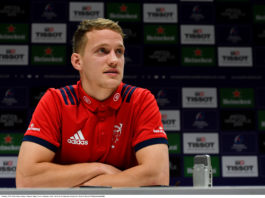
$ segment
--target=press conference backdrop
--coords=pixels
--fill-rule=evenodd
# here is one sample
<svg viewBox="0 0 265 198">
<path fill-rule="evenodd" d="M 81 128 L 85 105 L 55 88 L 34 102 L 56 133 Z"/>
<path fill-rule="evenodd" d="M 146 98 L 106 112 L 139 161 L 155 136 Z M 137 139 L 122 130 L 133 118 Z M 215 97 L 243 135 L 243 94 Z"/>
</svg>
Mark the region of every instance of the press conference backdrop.
<svg viewBox="0 0 265 198">
<path fill-rule="evenodd" d="M 155 96 L 161 110 L 162 120 L 169 139 L 170 167 L 171 178 L 170 186 L 192 186 L 193 157 L 197 154 L 210 154 L 213 168 L 213 186 L 254 185 L 265 185 L 265 84 L 264 80 L 265 70 L 265 0 L 197 0 L 109 1 L 25 0 L 1 0 L 0 5 L 0 187 L 14 187 L 17 156 L 23 135 L 27 128 L 34 108 L 48 87 L 59 87 L 76 83 L 80 77 L 70 64 L 71 46 L 71 38 L 80 20 L 104 17 L 119 21 L 127 36 L 125 40 L 126 50 L 126 61 L 124 82 L 141 87 L 149 88 Z"/>
</svg>

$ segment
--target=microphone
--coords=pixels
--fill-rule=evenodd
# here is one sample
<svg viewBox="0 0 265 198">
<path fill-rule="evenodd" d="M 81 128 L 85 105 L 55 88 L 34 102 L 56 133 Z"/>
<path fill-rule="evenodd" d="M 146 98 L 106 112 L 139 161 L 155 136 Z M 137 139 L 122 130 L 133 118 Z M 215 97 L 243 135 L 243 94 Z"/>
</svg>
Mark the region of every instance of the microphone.
<svg viewBox="0 0 265 198">
<path fill-rule="evenodd" d="M 194 157 L 193 176 L 193 186 L 196 187 L 212 187 L 212 171 L 211 160 L 209 155 L 197 155 Z"/>
</svg>

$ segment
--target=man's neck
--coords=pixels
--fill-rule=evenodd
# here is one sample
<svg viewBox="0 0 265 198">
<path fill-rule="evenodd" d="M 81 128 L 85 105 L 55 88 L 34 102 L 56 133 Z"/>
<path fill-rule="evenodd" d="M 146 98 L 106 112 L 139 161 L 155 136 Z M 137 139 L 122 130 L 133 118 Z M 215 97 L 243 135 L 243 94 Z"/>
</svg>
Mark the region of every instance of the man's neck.
<svg viewBox="0 0 265 198">
<path fill-rule="evenodd" d="M 112 88 L 114 89 L 108 88 L 103 88 L 97 87 L 96 89 L 90 86 L 89 86 L 85 83 L 83 83 L 81 82 L 82 87 L 85 92 L 90 96 L 99 101 L 103 101 L 109 98 L 114 92 L 117 88 Z"/>
</svg>

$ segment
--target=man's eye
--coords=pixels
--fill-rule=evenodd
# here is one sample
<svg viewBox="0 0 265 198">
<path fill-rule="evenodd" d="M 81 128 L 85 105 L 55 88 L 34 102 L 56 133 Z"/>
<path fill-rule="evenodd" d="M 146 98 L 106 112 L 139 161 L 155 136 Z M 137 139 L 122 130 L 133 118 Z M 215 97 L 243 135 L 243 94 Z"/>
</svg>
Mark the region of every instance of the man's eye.
<svg viewBox="0 0 265 198">
<path fill-rule="evenodd" d="M 98 51 L 100 52 L 98 53 L 102 53 L 106 54 L 107 52 L 108 51 L 104 48 L 100 48 Z"/>
<path fill-rule="evenodd" d="M 120 54 L 124 54 L 124 50 L 120 49 L 118 49 L 117 48 L 116 53 Z"/>
</svg>

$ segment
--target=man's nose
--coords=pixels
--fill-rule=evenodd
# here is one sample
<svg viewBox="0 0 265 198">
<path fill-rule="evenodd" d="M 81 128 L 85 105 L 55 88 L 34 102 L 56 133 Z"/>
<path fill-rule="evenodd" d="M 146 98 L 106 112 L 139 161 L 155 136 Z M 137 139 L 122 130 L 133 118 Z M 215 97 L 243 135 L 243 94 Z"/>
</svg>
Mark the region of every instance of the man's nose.
<svg viewBox="0 0 265 198">
<path fill-rule="evenodd" d="M 111 66 L 117 66 L 118 60 L 118 58 L 115 52 L 116 51 L 111 51 L 109 54 L 108 60 L 108 64 Z"/>
</svg>

